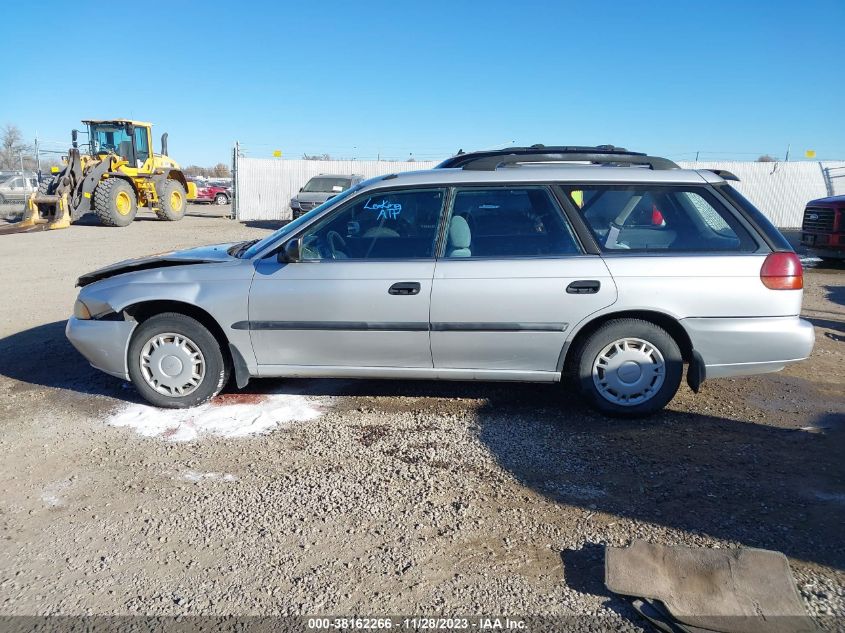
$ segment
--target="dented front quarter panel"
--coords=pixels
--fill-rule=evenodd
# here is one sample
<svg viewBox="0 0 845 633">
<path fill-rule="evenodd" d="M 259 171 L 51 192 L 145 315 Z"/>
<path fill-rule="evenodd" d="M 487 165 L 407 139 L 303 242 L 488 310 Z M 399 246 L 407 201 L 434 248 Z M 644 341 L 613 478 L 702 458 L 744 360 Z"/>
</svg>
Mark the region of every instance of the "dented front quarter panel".
<svg viewBox="0 0 845 633">
<path fill-rule="evenodd" d="M 257 368 L 248 330 L 235 330 L 230 327 L 235 322 L 248 320 L 248 302 L 250 285 L 254 272 L 253 261 L 230 258 L 219 262 L 150 269 L 119 274 L 84 286 L 79 293 L 79 298 L 95 316 L 112 312 L 118 314 L 139 304 L 152 301 L 173 301 L 193 305 L 207 312 L 218 323 L 230 342 L 242 355 L 251 373 Z"/>
</svg>

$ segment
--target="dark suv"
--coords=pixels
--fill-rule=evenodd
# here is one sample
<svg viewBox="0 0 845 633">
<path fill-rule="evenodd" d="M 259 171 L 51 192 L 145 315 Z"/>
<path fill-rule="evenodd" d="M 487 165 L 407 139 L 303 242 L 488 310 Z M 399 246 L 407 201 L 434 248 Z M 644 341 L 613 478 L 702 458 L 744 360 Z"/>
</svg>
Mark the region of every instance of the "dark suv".
<svg viewBox="0 0 845 633">
<path fill-rule="evenodd" d="M 824 259 L 845 259 L 845 196 L 834 196 L 810 201 L 805 208 L 802 224 L 801 244 L 809 248 L 812 253 Z"/>
</svg>

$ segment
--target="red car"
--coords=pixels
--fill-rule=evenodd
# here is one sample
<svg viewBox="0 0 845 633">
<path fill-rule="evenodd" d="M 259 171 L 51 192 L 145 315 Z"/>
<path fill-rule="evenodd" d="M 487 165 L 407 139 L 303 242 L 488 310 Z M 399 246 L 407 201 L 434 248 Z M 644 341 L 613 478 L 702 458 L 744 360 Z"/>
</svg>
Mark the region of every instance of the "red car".
<svg viewBox="0 0 845 633">
<path fill-rule="evenodd" d="M 209 203 L 219 205 L 225 205 L 230 203 L 232 196 L 231 189 L 226 187 L 210 184 L 204 184 L 197 182 L 197 198 L 192 202 L 201 203 Z"/>
</svg>

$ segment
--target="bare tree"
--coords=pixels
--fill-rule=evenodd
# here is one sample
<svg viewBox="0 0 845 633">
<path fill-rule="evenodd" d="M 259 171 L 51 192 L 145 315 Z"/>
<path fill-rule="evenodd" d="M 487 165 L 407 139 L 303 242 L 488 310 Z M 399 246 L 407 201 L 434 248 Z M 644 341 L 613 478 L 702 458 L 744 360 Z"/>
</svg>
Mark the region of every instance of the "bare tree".
<svg viewBox="0 0 845 633">
<path fill-rule="evenodd" d="M 308 160 L 326 160 L 324 161 L 332 160 L 332 157 L 327 152 L 323 154 L 310 155 L 308 154 L 303 154 L 303 159 Z"/>
<path fill-rule="evenodd" d="M 756 162 L 777 162 L 777 159 L 767 154 L 766 154 L 759 156 Z"/>
<path fill-rule="evenodd" d="M 226 164 L 222 163 L 218 163 L 212 170 L 213 172 L 213 176 L 219 178 L 231 178 L 231 170 Z"/>
<path fill-rule="evenodd" d="M 21 168 L 21 158 L 22 154 L 28 154 L 32 151 L 23 141 L 22 133 L 18 127 L 12 124 L 5 125 L 0 133 L 0 169 L 12 170 Z M 29 163 L 31 158 L 27 155 L 25 163 Z"/>
</svg>

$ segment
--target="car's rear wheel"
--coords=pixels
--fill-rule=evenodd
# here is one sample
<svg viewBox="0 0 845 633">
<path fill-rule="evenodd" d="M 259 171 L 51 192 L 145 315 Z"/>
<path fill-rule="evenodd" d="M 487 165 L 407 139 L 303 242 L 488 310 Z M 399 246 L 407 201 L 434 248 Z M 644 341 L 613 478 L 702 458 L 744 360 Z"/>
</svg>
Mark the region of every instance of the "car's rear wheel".
<svg viewBox="0 0 845 633">
<path fill-rule="evenodd" d="M 617 319 L 605 323 L 584 341 L 576 357 L 578 385 L 582 394 L 597 409 L 608 414 L 633 417 L 651 414 L 663 408 L 675 395 L 679 387 L 683 370 L 683 360 L 679 346 L 669 333 L 654 323 L 638 319 Z"/>
<path fill-rule="evenodd" d="M 170 408 L 184 408 L 202 404 L 218 394 L 226 383 L 229 375 L 229 367 L 218 342 L 210 331 L 196 319 L 180 313 L 162 313 L 148 319 L 138 326 L 130 342 L 128 354 L 128 363 L 130 378 L 143 397 L 155 406 Z"/>
</svg>

